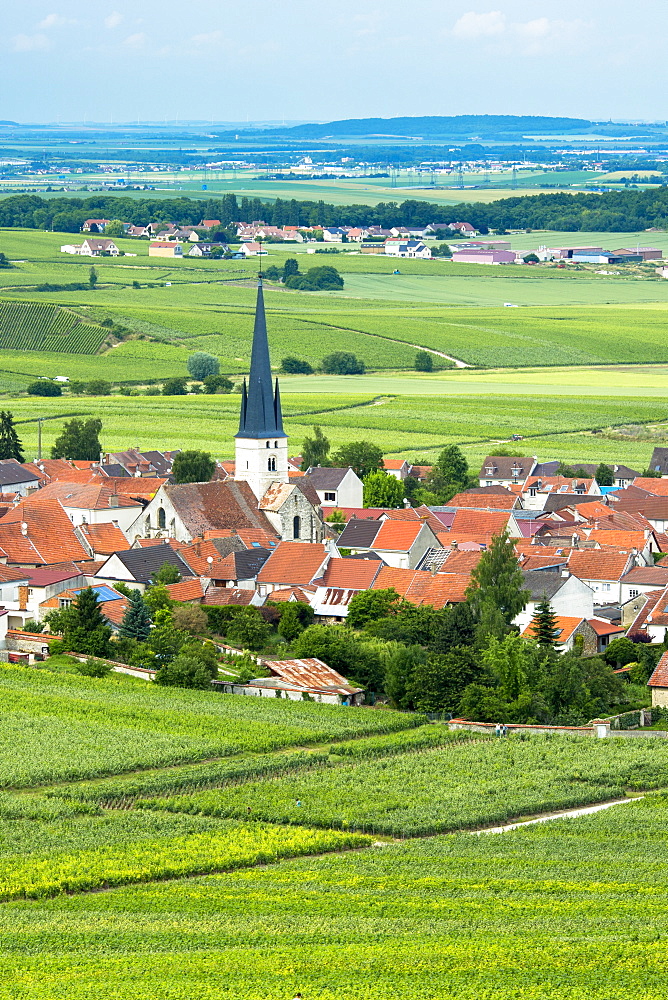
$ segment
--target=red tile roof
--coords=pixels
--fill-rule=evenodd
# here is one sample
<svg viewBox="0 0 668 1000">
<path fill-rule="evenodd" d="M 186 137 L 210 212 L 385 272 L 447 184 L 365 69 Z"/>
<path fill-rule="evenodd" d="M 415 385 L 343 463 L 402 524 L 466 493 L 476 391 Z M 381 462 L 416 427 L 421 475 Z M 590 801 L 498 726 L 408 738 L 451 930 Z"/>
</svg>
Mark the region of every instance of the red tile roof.
<svg viewBox="0 0 668 1000">
<path fill-rule="evenodd" d="M 631 552 L 619 552 L 603 550 L 587 549 L 589 550 L 571 550 L 568 562 L 568 567 L 572 574 L 582 580 L 619 581 L 633 562 L 633 558 Z"/>
<path fill-rule="evenodd" d="M 364 590 L 369 589 L 382 564 L 376 560 L 349 559 L 331 558 L 321 579 L 313 582 L 320 586 L 356 590 Z"/>
<path fill-rule="evenodd" d="M 653 687 L 664 687 L 668 688 L 668 651 L 662 655 L 648 682 L 648 686 Z"/>
<path fill-rule="evenodd" d="M 450 530 L 451 535 L 456 539 L 460 535 L 477 536 L 486 537 L 501 534 L 508 524 L 510 515 L 503 512 L 491 512 L 475 510 L 457 509 Z"/>
<path fill-rule="evenodd" d="M 373 548 L 377 551 L 395 551 L 408 552 L 415 543 L 423 527 L 423 523 L 419 521 L 409 521 L 389 519 L 383 522 L 373 542 Z"/>
<path fill-rule="evenodd" d="M 382 567 L 370 589 L 376 590 L 393 588 L 408 601 L 419 606 L 428 605 L 442 609 L 447 603 L 457 603 L 464 600 L 464 595 L 470 581 L 469 574 L 441 573 L 434 575 L 429 572 L 388 567 Z"/>
<path fill-rule="evenodd" d="M 116 523 L 102 523 L 100 524 L 88 524 L 80 525 L 78 529 L 89 544 L 94 554 L 107 556 L 117 551 L 123 551 L 128 549 L 132 546 Z"/>
<path fill-rule="evenodd" d="M 646 540 L 645 533 L 641 531 L 632 531 L 595 529 L 590 532 L 589 537 L 589 541 L 596 541 L 603 548 L 630 549 L 635 548 L 642 551 L 646 544 Z"/>
<path fill-rule="evenodd" d="M 214 606 L 219 606 L 236 605 L 245 606 L 250 605 L 255 595 L 255 591 L 236 588 L 211 588 L 207 592 L 202 602 L 203 605 Z"/>
<path fill-rule="evenodd" d="M 311 598 L 315 592 L 315 588 L 305 586 L 304 588 L 298 587 L 293 587 L 283 588 L 272 591 L 268 598 L 268 603 L 281 603 L 293 601 L 309 604 Z"/>
<path fill-rule="evenodd" d="M 124 618 L 128 603 L 126 598 L 123 598 L 115 600 L 102 602 L 98 605 L 102 613 L 108 620 L 117 625 L 120 625 Z"/>
<path fill-rule="evenodd" d="M 91 484 L 82 484 L 57 481 L 45 486 L 38 493 L 30 495 L 21 500 L 17 506 L 21 507 L 33 503 L 38 499 L 40 503 L 56 500 L 61 502 L 63 506 L 91 510 L 105 510 L 113 507 L 136 508 L 138 515 L 141 511 L 141 505 L 130 497 L 115 495 L 109 486 L 100 482 Z"/>
<path fill-rule="evenodd" d="M 596 618 L 587 619 L 589 625 L 594 629 L 598 636 L 607 636 L 615 634 L 623 634 L 626 630 L 621 626 L 617 626 L 608 621 Z"/>
<path fill-rule="evenodd" d="M 0 521 L 0 546 L 7 553 L 8 562 L 16 564 L 45 564 L 71 560 L 89 560 L 88 553 L 76 537 L 72 523 L 60 503 L 55 500 L 42 501 L 39 494 L 35 494 L 6 514 Z M 22 530 L 22 523 L 27 527 Z"/>
<path fill-rule="evenodd" d="M 204 596 L 204 590 L 201 582 L 199 578 L 194 578 L 189 580 L 185 580 L 178 583 L 167 585 L 168 592 L 171 599 L 178 602 L 189 602 L 201 600 Z"/>
<path fill-rule="evenodd" d="M 668 497 L 668 479 L 648 478 L 639 477 L 634 480 L 633 485 L 642 489 L 655 496 L 661 496 Z"/>
<path fill-rule="evenodd" d="M 283 541 L 278 545 L 264 565 L 258 575 L 258 583 L 266 583 L 301 586 L 310 583 L 318 573 L 326 558 L 327 553 L 324 545 L 320 543 L 312 543 L 289 541 Z"/>
<path fill-rule="evenodd" d="M 505 495 L 499 494 L 487 494 L 463 492 L 456 494 L 445 506 L 452 507 L 486 510 L 510 510 L 517 505 L 518 497 L 508 491 Z"/>
<path fill-rule="evenodd" d="M 558 638 L 559 644 L 565 643 L 573 634 L 579 625 L 581 625 L 585 619 L 581 617 L 555 616 L 555 628 L 559 633 Z M 531 636 L 535 633 L 536 623 L 532 620 L 523 630 L 521 634 Z"/>
</svg>

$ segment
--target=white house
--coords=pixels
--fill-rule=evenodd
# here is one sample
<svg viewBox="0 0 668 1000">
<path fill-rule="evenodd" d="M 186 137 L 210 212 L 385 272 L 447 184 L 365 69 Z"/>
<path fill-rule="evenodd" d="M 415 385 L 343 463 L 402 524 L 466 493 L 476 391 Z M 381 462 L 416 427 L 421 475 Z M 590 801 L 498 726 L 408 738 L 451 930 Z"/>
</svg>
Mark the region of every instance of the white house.
<svg viewBox="0 0 668 1000">
<path fill-rule="evenodd" d="M 363 483 L 352 469 L 329 468 L 321 467 L 311 467 L 303 479 L 304 484 L 313 487 L 317 494 L 322 507 L 344 507 L 361 508 L 363 504 Z"/>
<path fill-rule="evenodd" d="M 530 598 L 524 610 L 517 615 L 513 622 L 522 632 L 531 621 L 538 605 L 544 598 L 548 599 L 555 614 L 560 617 L 567 618 L 590 619 L 594 612 L 594 590 L 580 579 L 567 571 L 561 572 L 550 570 L 531 570 L 523 572 L 524 588 L 530 592 Z"/>
<path fill-rule="evenodd" d="M 390 256 L 404 258 L 414 258 L 431 259 L 432 255 L 432 251 L 420 240 L 391 239 L 386 241 L 384 245 L 385 249 L 385 255 Z"/>
</svg>

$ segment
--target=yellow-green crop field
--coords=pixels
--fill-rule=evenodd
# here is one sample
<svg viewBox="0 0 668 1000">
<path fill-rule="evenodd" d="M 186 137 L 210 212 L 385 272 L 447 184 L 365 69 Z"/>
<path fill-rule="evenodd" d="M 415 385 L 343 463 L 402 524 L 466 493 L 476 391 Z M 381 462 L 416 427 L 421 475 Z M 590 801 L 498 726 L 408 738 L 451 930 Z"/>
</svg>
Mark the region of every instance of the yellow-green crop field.
<svg viewBox="0 0 668 1000">
<path fill-rule="evenodd" d="M 9 1000 L 104 1000 L 289 999 L 298 992 L 311 1000 L 471 1000 L 541 999 L 664 1000 L 667 954 L 668 898 L 664 876 L 668 838 L 668 747 L 663 740 L 510 735 L 506 740 L 455 732 L 411 714 L 162 688 L 118 674 L 99 680 L 50 671 L 48 663 L 39 669 L 0 665 L 3 724 L 0 733 L 0 996 Z M 568 806 L 621 801 L 596 815 L 538 823 L 499 834 L 468 831 Z"/>
</svg>

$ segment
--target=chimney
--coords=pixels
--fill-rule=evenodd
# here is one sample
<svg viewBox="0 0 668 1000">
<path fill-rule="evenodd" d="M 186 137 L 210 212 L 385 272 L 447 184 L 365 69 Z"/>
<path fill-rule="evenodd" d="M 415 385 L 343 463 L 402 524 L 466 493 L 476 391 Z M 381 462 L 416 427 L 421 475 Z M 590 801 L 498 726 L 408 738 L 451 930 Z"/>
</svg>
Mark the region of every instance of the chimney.
<svg viewBox="0 0 668 1000">
<path fill-rule="evenodd" d="M 561 577 L 564 578 L 569 578 L 571 574 L 567 567 L 563 567 L 561 573 Z"/>
<path fill-rule="evenodd" d="M 19 586 L 18 590 L 19 610 L 27 610 L 28 590 L 29 590 L 28 586 Z"/>
<path fill-rule="evenodd" d="M 112 494 L 109 498 L 109 507 L 116 508 L 119 506 L 119 498 L 117 494 Z"/>
</svg>

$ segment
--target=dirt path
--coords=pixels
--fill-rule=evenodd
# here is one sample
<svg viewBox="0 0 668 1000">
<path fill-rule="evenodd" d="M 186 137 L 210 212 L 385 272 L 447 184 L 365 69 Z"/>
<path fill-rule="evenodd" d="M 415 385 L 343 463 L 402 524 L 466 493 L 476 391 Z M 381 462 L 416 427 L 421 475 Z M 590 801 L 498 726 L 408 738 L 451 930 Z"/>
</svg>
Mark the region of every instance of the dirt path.
<svg viewBox="0 0 668 1000">
<path fill-rule="evenodd" d="M 575 818 L 596 813 L 619 805 L 635 801 L 644 798 L 644 794 L 630 798 L 620 799 L 588 806 L 545 814 L 537 817 L 500 826 L 469 831 L 472 835 L 493 834 L 503 833 L 527 826 L 564 818 Z"/>
</svg>

